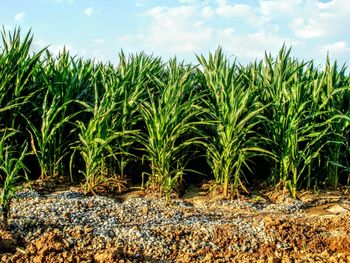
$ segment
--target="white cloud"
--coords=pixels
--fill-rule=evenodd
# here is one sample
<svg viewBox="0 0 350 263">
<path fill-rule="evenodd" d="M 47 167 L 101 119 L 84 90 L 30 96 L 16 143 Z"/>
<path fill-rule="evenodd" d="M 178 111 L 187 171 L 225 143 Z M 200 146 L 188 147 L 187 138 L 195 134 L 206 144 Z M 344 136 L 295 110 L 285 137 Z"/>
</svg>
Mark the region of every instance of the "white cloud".
<svg viewBox="0 0 350 263">
<path fill-rule="evenodd" d="M 14 21 L 18 22 L 22 20 L 26 13 L 27 12 L 19 12 L 21 13 L 16 13 L 14 17 Z"/>
<path fill-rule="evenodd" d="M 100 61 L 105 62 L 108 60 L 107 59 L 101 50 L 97 49 L 95 48 L 97 47 L 92 47 L 92 49 L 80 48 L 82 47 L 78 48 L 75 46 L 70 44 L 66 44 L 58 43 L 52 44 L 48 41 L 44 39 L 40 38 L 38 39 L 34 39 L 33 44 L 30 49 L 36 52 L 43 49 L 44 48 L 48 48 L 52 55 L 57 56 L 65 49 L 69 51 L 70 55 L 75 56 L 94 59 L 96 61 Z"/>
<path fill-rule="evenodd" d="M 34 40 L 31 46 L 31 49 L 36 52 L 48 46 L 48 44 L 45 40 L 41 39 L 34 39 Z"/>
<path fill-rule="evenodd" d="M 319 2 L 318 4 L 318 8 L 322 10 L 322 9 L 326 9 L 332 7 L 334 5 L 334 1 L 331 1 L 327 2 Z"/>
<path fill-rule="evenodd" d="M 323 28 L 319 27 L 318 22 L 312 18 L 308 19 L 302 18 L 296 18 L 290 23 L 290 27 L 294 30 L 295 35 L 300 38 L 306 38 L 304 39 L 310 38 L 321 37 L 327 34 L 327 31 Z"/>
<path fill-rule="evenodd" d="M 89 7 L 85 9 L 84 12 L 85 15 L 90 16 L 93 14 L 94 10 L 92 7 Z"/>
<path fill-rule="evenodd" d="M 93 53 L 93 57 L 95 61 L 97 61 L 102 62 L 106 60 L 105 57 L 100 50 L 95 50 Z"/>
<path fill-rule="evenodd" d="M 217 0 L 218 6 L 216 11 L 218 15 L 226 17 L 231 17 L 238 16 L 236 17 L 247 16 L 253 14 L 254 12 L 251 6 L 250 6 L 246 4 L 234 4 L 232 5 L 228 4 L 226 0 Z"/>
<path fill-rule="evenodd" d="M 332 59 L 330 60 L 337 60 L 338 64 L 339 65 L 343 65 L 345 62 L 348 66 L 349 65 L 350 51 L 350 47 L 348 43 L 344 41 L 339 41 L 335 42 L 322 45 L 317 47 L 316 50 L 313 54 L 313 59 L 316 58 L 319 62 L 323 64 L 327 55 Z"/>
<path fill-rule="evenodd" d="M 324 52 L 329 52 L 330 54 L 337 55 L 342 55 L 349 54 L 350 52 L 350 48 L 347 44 L 347 43 L 343 41 L 340 41 L 330 44 L 323 45 L 321 50 Z"/>
<path fill-rule="evenodd" d="M 78 53 L 74 53 L 76 50 L 71 46 L 73 45 L 56 44 L 52 44 L 47 41 L 43 39 L 38 39 L 34 40 L 32 48 L 36 51 L 41 50 L 44 48 L 47 48 L 52 54 L 56 56 L 65 49 L 68 51 L 69 51 L 74 55 Z"/>
<path fill-rule="evenodd" d="M 57 4 L 66 3 L 70 4 L 70 5 L 74 3 L 76 1 L 74 0 L 52 0 L 53 2 Z"/>
<path fill-rule="evenodd" d="M 230 27 L 231 28 L 220 29 L 217 31 L 219 36 L 224 37 L 222 38 L 232 37 L 232 36 L 236 30 L 234 28 Z"/>
<path fill-rule="evenodd" d="M 302 4 L 302 0 L 293 0 L 295 1 L 287 0 L 260 0 L 259 5 L 260 7 L 260 11 L 262 15 L 271 17 L 282 16 L 293 16 L 297 10 L 298 7 Z"/>
<path fill-rule="evenodd" d="M 238 57 L 239 61 L 247 62 L 253 60 L 257 58 L 263 58 L 265 50 L 274 54 L 282 47 L 283 43 L 285 43 L 288 45 L 297 45 L 299 44 L 291 39 L 286 39 L 281 37 L 275 32 L 266 32 L 262 31 L 250 34 L 243 35 L 239 35 L 235 34 L 234 28 L 226 28 L 218 31 L 216 39 L 218 39 L 218 44 L 222 45 L 223 47 L 228 53 Z"/>
<path fill-rule="evenodd" d="M 206 43 L 210 42 L 213 31 L 210 27 L 206 27 L 204 22 L 198 17 L 197 8 L 191 5 L 182 5 L 184 6 L 170 7 L 156 7 L 148 10 L 145 15 L 151 19 L 151 23 L 147 29 L 143 30 L 144 32 L 140 34 L 122 36 L 118 38 L 119 41 L 124 43 L 127 41 L 131 42 L 137 39 L 143 43 L 143 48 L 151 52 L 156 51 L 165 54 L 174 54 L 186 52 L 192 53 L 202 48 Z"/>
<path fill-rule="evenodd" d="M 57 56 L 60 52 L 61 53 L 64 49 L 71 52 L 72 50 L 72 46 L 70 45 L 57 45 L 53 44 L 49 46 L 48 49 L 51 53 Z"/>
<path fill-rule="evenodd" d="M 124 44 L 125 42 L 125 44 L 129 42 L 139 41 L 143 41 L 144 39 L 144 35 L 142 34 L 136 34 L 134 35 L 125 35 L 117 37 L 117 41 Z"/>
<path fill-rule="evenodd" d="M 214 15 L 214 11 L 211 6 L 206 6 L 202 8 L 201 12 L 204 18 L 210 18 Z"/>
<path fill-rule="evenodd" d="M 202 45 L 210 40 L 212 33 L 212 29 L 204 26 L 204 23 L 196 15 L 196 8 L 192 6 L 179 6 L 181 7 L 167 8 L 156 8 L 149 11 L 148 15 L 153 19 L 150 30 L 150 34 L 146 39 L 148 46 L 171 50 L 173 52 L 193 52 L 201 47 Z"/>
<path fill-rule="evenodd" d="M 101 38 L 95 38 L 91 41 L 93 41 L 93 43 L 97 44 L 101 44 L 105 43 L 105 39 Z"/>
<path fill-rule="evenodd" d="M 159 6 L 147 10 L 144 14 L 146 22 L 135 33 L 118 37 L 117 41 L 122 47 L 126 47 L 133 52 L 143 50 L 149 53 L 154 51 L 156 55 L 167 56 L 177 56 L 189 58 L 194 58 L 194 53 L 201 54 L 206 54 L 208 50 L 212 51 L 220 44 L 228 55 L 236 56 L 240 62 L 245 63 L 264 56 L 264 51 L 270 52 L 275 56 L 284 43 L 288 46 L 293 46 L 293 52 L 298 57 L 305 60 L 314 59 L 322 64 L 327 50 L 338 59 L 350 57 L 350 50 L 348 38 L 350 34 L 350 15 L 350 6 L 346 0 L 334 0 L 326 2 L 319 0 L 260 0 L 255 4 L 251 4 L 247 1 L 211 0 L 178 0 L 178 4 L 174 6 Z M 221 29 L 217 26 L 221 23 Z"/>
<path fill-rule="evenodd" d="M 205 53 L 209 50 L 213 50 L 220 45 L 230 54 L 233 54 L 245 62 L 264 56 L 265 49 L 272 52 L 277 52 L 284 43 L 297 45 L 296 41 L 279 36 L 277 26 L 269 25 L 267 17 L 261 16 L 258 13 L 253 7 L 243 4 L 230 4 L 225 0 L 216 0 L 217 5 L 214 9 L 209 5 L 201 3 L 171 7 L 155 7 L 146 11 L 145 15 L 151 19 L 150 23 L 139 29 L 140 33 L 127 35 L 122 36 L 118 38 L 118 42 L 123 45 L 133 45 L 133 43 L 142 43 L 141 49 L 152 52 L 156 52 L 161 55 L 182 55 L 186 54 L 191 55 L 195 53 Z M 246 19 L 247 23 L 251 24 L 254 29 L 265 24 L 267 26 L 249 34 L 245 34 L 239 33 L 233 26 L 225 28 L 216 29 L 208 24 L 208 19 L 216 16 L 220 16 L 226 19 L 230 17 L 235 16 Z"/>
<path fill-rule="evenodd" d="M 216 9 L 216 14 L 225 18 L 229 18 L 233 17 L 242 18 L 244 22 L 254 27 L 261 27 L 265 25 L 270 21 L 269 17 L 263 16 L 258 14 L 257 10 L 251 6 L 246 4 L 238 3 L 234 4 L 230 4 L 227 0 L 217 0 L 218 5 Z"/>
<path fill-rule="evenodd" d="M 147 0 L 136 0 L 134 5 L 137 7 L 141 7 L 146 5 L 145 4 L 147 3 Z"/>
<path fill-rule="evenodd" d="M 179 0 L 180 3 L 184 4 L 193 5 L 197 3 L 197 0 Z"/>
<path fill-rule="evenodd" d="M 350 6 L 348 0 L 333 0 L 325 3 L 318 0 L 314 0 L 312 1 L 306 1 L 303 6 L 303 12 L 295 17 L 289 26 L 293 30 L 295 35 L 300 38 L 305 38 L 328 37 L 343 34 L 350 34 L 350 28 L 347 26 L 350 22 Z"/>
</svg>

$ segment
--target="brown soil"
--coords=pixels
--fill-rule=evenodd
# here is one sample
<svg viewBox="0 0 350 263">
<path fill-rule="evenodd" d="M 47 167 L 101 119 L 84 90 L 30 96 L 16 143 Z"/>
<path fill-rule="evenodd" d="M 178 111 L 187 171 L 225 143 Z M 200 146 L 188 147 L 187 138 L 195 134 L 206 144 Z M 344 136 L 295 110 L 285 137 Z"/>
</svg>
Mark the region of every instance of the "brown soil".
<svg viewBox="0 0 350 263">
<path fill-rule="evenodd" d="M 284 251 L 275 249 L 278 244 L 270 245 L 262 245 L 253 253 L 232 253 L 225 247 L 229 247 L 232 242 L 229 235 L 227 235 L 230 231 L 223 226 L 217 229 L 217 234 L 214 238 L 217 245 L 224 249 L 217 251 L 206 251 L 199 248 L 197 256 L 204 255 L 200 262 L 253 262 L 251 261 L 261 262 L 350 262 L 350 229 L 349 214 L 345 215 L 335 216 L 314 221 L 310 224 L 308 217 L 285 221 L 279 219 L 277 214 L 275 217 L 261 217 L 265 222 L 265 227 L 275 231 L 278 240 L 288 240 L 290 247 Z M 50 232 L 46 232 L 38 239 L 31 243 L 23 245 L 22 249 L 18 244 L 19 238 L 5 232 L 1 232 L 0 250 L 4 253 L 1 259 L 2 262 L 124 262 L 153 261 L 147 257 L 141 258 L 124 251 L 123 247 L 114 246 L 108 243 L 106 248 L 93 250 L 89 249 L 85 251 L 77 251 L 69 245 L 67 241 L 62 238 L 62 233 L 56 230 Z M 188 255 L 179 251 L 173 259 L 169 261 L 184 262 L 191 262 L 195 261 L 196 255 Z M 330 233 L 326 236 L 321 233 Z"/>
<path fill-rule="evenodd" d="M 230 226 L 223 225 L 216 228 L 216 235 L 212 237 L 213 241 L 220 249 L 207 251 L 205 247 L 198 249 L 195 255 L 176 250 L 176 244 L 174 244 L 173 251 L 168 260 L 164 260 L 160 262 L 191 262 L 195 261 L 206 262 L 350 262 L 350 196 L 340 191 L 327 191 L 316 194 L 309 192 L 302 192 L 299 197 L 307 206 L 306 213 L 298 217 L 289 217 L 282 213 L 268 214 L 252 214 L 246 211 L 247 216 L 253 216 L 264 222 L 265 231 L 272 234 L 277 242 L 272 244 L 262 244 L 253 252 L 234 252 L 229 250 L 232 244 L 239 244 L 240 240 L 232 240 L 230 234 Z M 5 262 L 137 262 L 141 261 L 152 262 L 158 262 L 149 258 L 134 254 L 128 249 L 117 244 L 108 243 L 102 248 L 90 248 L 87 241 L 86 250 L 76 250 L 57 228 L 43 233 L 38 239 L 27 243 L 14 233 L 0 231 L 0 261 Z M 207 197 L 197 188 L 193 187 L 182 198 L 198 207 L 214 201 Z M 119 198 L 124 200 L 144 195 L 140 190 L 122 194 Z M 181 239 L 181 230 L 170 233 L 177 240 Z M 278 240 L 289 243 L 289 248 L 280 248 Z M 268 194 L 255 199 L 268 199 Z M 82 235 L 78 230 L 70 235 Z"/>
</svg>

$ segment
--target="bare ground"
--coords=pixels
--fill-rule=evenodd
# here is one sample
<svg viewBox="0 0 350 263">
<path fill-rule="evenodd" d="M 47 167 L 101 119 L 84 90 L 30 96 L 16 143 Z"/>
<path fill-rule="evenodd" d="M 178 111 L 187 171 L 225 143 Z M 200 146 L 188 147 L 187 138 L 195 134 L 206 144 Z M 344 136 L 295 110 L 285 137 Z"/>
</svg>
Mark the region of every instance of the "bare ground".
<svg viewBox="0 0 350 263">
<path fill-rule="evenodd" d="M 224 201 L 203 195 L 198 188 L 190 187 L 181 200 L 168 205 L 161 200 L 146 196 L 140 191 L 133 191 L 117 197 L 119 203 L 116 210 L 129 211 L 121 217 L 119 211 L 114 216 L 120 221 L 113 238 L 103 239 L 94 233 L 94 225 L 69 226 L 65 227 L 53 223 L 49 226 L 44 223 L 34 229 L 36 234 L 28 235 L 16 230 L 17 215 L 12 215 L 10 222 L 10 231 L 0 231 L 0 258 L 2 262 L 350 262 L 350 197 L 346 191 L 322 191 L 317 194 L 310 192 L 301 192 L 299 198 L 302 206 L 293 211 L 293 201 L 276 192 L 246 197 L 239 201 L 235 200 Z M 27 199 L 15 201 L 13 205 L 26 205 Z M 69 189 L 62 187 L 48 192 L 65 191 Z M 36 203 L 47 202 L 51 199 L 46 198 Z M 76 186 L 68 191 L 79 191 Z"/>
</svg>

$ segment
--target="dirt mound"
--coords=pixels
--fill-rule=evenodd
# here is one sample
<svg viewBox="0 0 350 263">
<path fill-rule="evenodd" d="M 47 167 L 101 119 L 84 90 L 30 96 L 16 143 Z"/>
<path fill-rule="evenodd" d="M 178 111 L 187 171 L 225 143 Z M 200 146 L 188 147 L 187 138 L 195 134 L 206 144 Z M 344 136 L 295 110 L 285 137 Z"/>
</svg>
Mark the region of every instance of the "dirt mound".
<svg viewBox="0 0 350 263">
<path fill-rule="evenodd" d="M 268 243 L 255 243 L 254 238 L 249 240 L 244 236 L 236 236 L 231 233 L 237 229 L 229 225 L 221 225 L 217 226 L 211 239 L 213 246 L 201 246 L 204 237 L 202 229 L 198 228 L 193 229 L 179 228 L 172 231 L 158 232 L 157 235 L 165 235 L 174 240 L 168 256 L 164 258 L 153 257 L 148 253 L 142 254 L 142 247 L 136 247 L 128 243 L 124 247 L 109 241 L 98 246 L 98 240 L 89 235 L 89 230 L 76 229 L 67 234 L 58 229 L 48 230 L 35 240 L 26 243 L 23 249 L 16 249 L 18 243 L 12 235 L 2 232 L 1 248 L 3 253 L 2 262 L 14 261 L 35 262 L 75 262 L 84 261 L 107 262 L 116 262 L 121 259 L 141 261 L 148 261 L 165 259 L 178 262 L 211 262 L 215 261 L 226 262 L 247 262 L 253 260 L 259 262 L 280 262 L 286 260 L 300 260 L 338 262 L 350 262 L 350 224 L 347 215 L 330 218 L 310 218 L 306 217 L 290 218 L 282 218 L 267 216 L 261 218 L 264 223 L 264 229 L 267 234 Z M 193 250 L 186 250 L 180 244 L 184 242 L 191 246 L 198 246 Z M 80 238 L 85 246 L 76 244 L 68 237 Z M 235 247 L 240 247 L 239 253 Z"/>
<path fill-rule="evenodd" d="M 324 201 L 318 203 L 317 198 L 307 197 L 309 201 L 287 199 L 283 202 L 272 203 L 266 198 L 257 200 L 246 198 L 239 200 L 207 200 L 205 196 L 196 197 L 188 196 L 184 199 L 175 199 L 171 205 L 160 199 L 154 199 L 138 195 L 128 195 L 121 201 L 105 197 L 86 197 L 78 192 L 67 191 L 42 195 L 32 192 L 24 192 L 14 203 L 9 224 L 11 232 L 0 232 L 0 257 L 2 262 L 118 262 L 122 260 L 126 262 L 285 262 L 293 261 L 300 262 L 350 262 L 350 214 L 347 210 L 348 199 L 344 197 L 331 198 L 331 204 Z M 318 214 L 309 211 L 320 207 L 323 212 Z"/>
</svg>

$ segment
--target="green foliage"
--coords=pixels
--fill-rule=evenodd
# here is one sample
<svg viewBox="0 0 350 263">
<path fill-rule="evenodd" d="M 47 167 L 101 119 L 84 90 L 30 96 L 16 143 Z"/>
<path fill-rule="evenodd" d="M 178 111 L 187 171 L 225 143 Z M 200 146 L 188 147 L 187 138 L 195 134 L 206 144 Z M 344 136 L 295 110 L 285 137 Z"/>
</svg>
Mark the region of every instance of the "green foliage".
<svg viewBox="0 0 350 263">
<path fill-rule="evenodd" d="M 101 100 L 100 98 L 97 80 L 94 81 L 95 100 L 93 105 L 86 104 L 86 111 L 90 113 L 93 116 L 86 122 L 79 120 L 77 121 L 77 125 L 79 133 L 79 139 L 73 149 L 79 152 L 83 159 L 85 164 L 85 168 L 82 172 L 85 178 L 84 191 L 86 192 L 94 192 L 94 188 L 104 182 L 109 174 L 108 159 L 115 158 L 117 153 L 115 151 L 118 147 L 118 146 L 115 140 L 123 134 L 116 130 L 120 125 L 120 120 L 116 112 L 119 101 L 117 89 L 118 85 L 113 81 L 108 81 L 109 75 L 105 73 L 103 68 L 99 66 L 99 70 L 95 74 L 95 79 L 101 79 L 101 82 L 104 82 L 104 90 Z"/>
<path fill-rule="evenodd" d="M 0 140 L 0 170 L 2 175 L 5 179 L 2 191 L 0 195 L 0 203 L 2 211 L 3 219 L 3 227 L 6 231 L 8 228 L 8 216 L 9 218 L 11 200 L 16 196 L 16 190 L 18 189 L 17 182 L 21 179 L 20 172 L 22 171 L 26 177 L 28 171 L 27 167 L 23 164 L 23 160 L 27 152 L 27 144 L 22 145 L 22 151 L 19 157 L 14 157 L 15 153 L 13 149 L 8 144 L 8 140 L 17 133 L 14 131 L 1 130 L 2 136 Z"/>
<path fill-rule="evenodd" d="M 243 183 L 244 173 L 242 168 L 245 167 L 249 170 L 249 160 L 258 154 L 271 154 L 266 150 L 258 146 L 263 139 L 260 135 L 256 134 L 254 129 L 257 124 L 263 121 L 261 114 L 266 107 L 259 101 L 259 97 L 254 92 L 254 87 L 247 81 L 247 76 L 239 70 L 239 68 L 236 64 L 231 65 L 223 54 L 220 47 L 214 54 L 209 54 L 209 61 L 202 56 L 198 58 L 203 68 L 204 79 L 203 84 L 208 90 L 209 94 L 205 104 L 208 110 L 208 119 L 214 123 L 211 127 L 207 150 L 208 161 L 215 178 L 216 184 L 224 187 L 224 196 L 228 197 L 230 188 L 234 192 L 240 188 L 247 191 Z"/>
<path fill-rule="evenodd" d="M 182 182 L 182 178 L 186 165 L 186 159 L 188 156 L 188 148 L 192 145 L 201 143 L 201 138 L 192 136 L 198 127 L 202 123 L 194 118 L 200 114 L 203 109 L 199 106 L 199 101 L 203 96 L 196 88 L 196 84 L 194 76 L 194 69 L 189 66 L 178 64 L 176 60 L 171 60 L 167 65 L 163 78 L 155 78 L 155 90 L 148 90 L 148 96 L 147 100 L 143 101 L 139 107 L 140 112 L 146 127 L 145 131 L 141 132 L 140 137 L 140 142 L 143 146 L 146 152 L 145 157 L 150 163 L 151 169 L 151 173 L 149 174 L 148 185 L 152 187 L 156 187 L 169 201 L 171 192 L 178 189 Z"/>
<path fill-rule="evenodd" d="M 145 87 L 148 85 L 150 80 L 149 73 L 155 72 L 160 67 L 160 63 L 159 59 L 154 59 L 143 54 L 132 56 L 128 60 L 121 51 L 119 58 L 120 60 L 117 70 L 112 66 L 98 65 L 94 72 L 94 92 L 95 96 L 93 105 L 85 103 L 86 110 L 93 116 L 86 122 L 79 120 L 77 122 L 79 134 L 79 140 L 73 148 L 81 154 L 85 164 L 85 168 L 83 172 L 85 178 L 85 182 L 84 186 L 85 192 L 91 192 L 97 186 L 104 183 L 117 174 L 123 178 L 125 175 L 125 168 L 129 161 L 135 156 L 129 151 L 139 131 L 135 127 L 140 120 L 140 116 L 137 111 L 139 103 L 147 96 Z"/>
<path fill-rule="evenodd" d="M 43 97 L 32 103 L 38 103 L 38 105 L 34 105 L 35 112 L 30 116 L 23 115 L 28 123 L 32 149 L 39 163 L 41 171 L 40 176 L 43 179 L 65 173 L 64 165 L 61 163 L 69 152 L 69 144 L 74 138 L 67 136 L 74 127 L 70 124 L 82 111 L 79 106 L 83 94 L 88 94 L 92 89 L 91 71 L 93 67 L 92 62 L 84 62 L 80 59 L 75 59 L 71 57 L 67 51 L 63 50 L 55 60 L 50 53 L 46 52 L 45 63 L 45 67 L 38 74 L 37 82 L 41 82 L 42 89 L 40 93 Z"/>
<path fill-rule="evenodd" d="M 266 113 L 267 119 L 265 123 L 268 136 L 271 140 L 269 147 L 276 157 L 273 167 L 271 177 L 271 181 L 275 184 L 277 183 L 289 188 L 291 193 L 295 198 L 299 185 L 300 179 L 306 180 L 309 187 L 314 173 L 320 173 L 322 158 L 326 147 L 332 143 L 335 150 L 340 142 L 337 132 L 332 134 L 336 136 L 331 137 L 332 131 L 336 121 L 332 115 L 331 103 L 337 91 L 334 86 L 327 82 L 330 72 L 326 69 L 324 72 L 320 73 L 313 69 L 313 63 L 301 63 L 290 57 L 291 49 L 286 49 L 284 46 L 275 60 L 270 56 L 265 56 L 265 64 L 261 71 L 262 80 L 261 84 L 263 97 L 263 103 L 270 103 L 272 106 L 268 108 Z"/>
<path fill-rule="evenodd" d="M 19 173 L 26 170 L 24 163 L 33 171 L 32 177 L 48 178 L 59 175 L 69 176 L 72 181 L 80 180 L 78 170 L 83 174 L 83 187 L 86 193 L 95 191 L 97 187 L 106 184 L 120 184 L 120 178 L 130 178 L 131 163 L 143 160 L 149 167 L 141 167 L 148 176 L 147 186 L 156 189 L 168 199 L 173 192 L 179 190 L 185 173 L 198 172 L 189 169 L 188 161 L 198 156 L 197 148 L 206 153 L 209 168 L 206 173 L 212 175 L 218 188 L 222 189 L 225 197 L 242 191 L 248 191 L 247 186 L 251 179 L 261 179 L 254 168 L 260 162 L 268 162 L 271 168 L 268 178 L 271 185 L 287 187 L 295 198 L 299 188 L 305 187 L 317 189 L 322 185 L 336 187 L 349 181 L 350 161 L 350 77 L 345 66 L 339 67 L 327 58 L 324 69 L 314 66 L 313 62 L 302 62 L 291 57 L 291 50 L 283 46 L 276 58 L 266 54 L 265 59 L 243 66 L 235 62 L 231 64 L 220 48 L 207 59 L 198 55 L 199 67 L 179 63 L 174 59 L 162 64 L 161 59 L 141 53 L 127 57 L 120 51 L 118 65 L 100 63 L 73 57 L 65 50 L 55 57 L 45 49 L 38 52 L 31 52 L 33 38 L 30 31 L 23 36 L 19 28 L 11 32 L 2 31 L 0 45 L 0 126 L 2 138 L 0 142 L 0 157 L 2 164 L 1 180 L 6 182 L 7 189 L 11 188 L 19 178 Z M 25 154 L 27 149 L 25 141 L 30 143 L 31 153 Z M 6 189 L 8 197 L 14 191 Z"/>
</svg>

